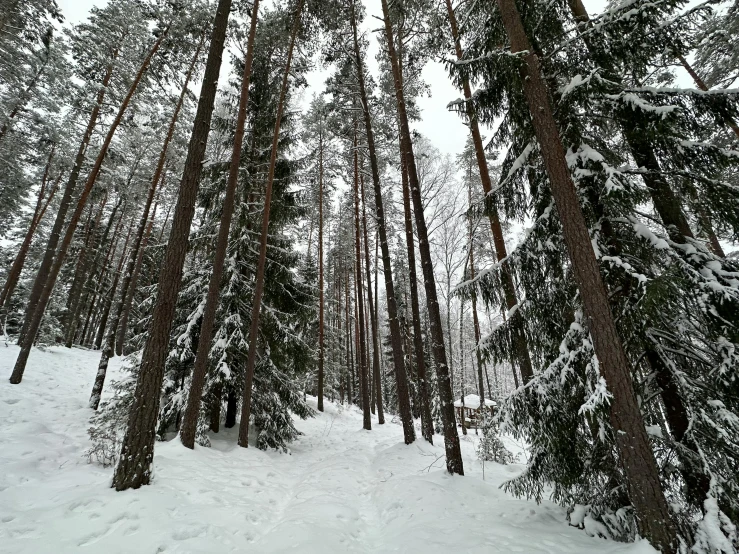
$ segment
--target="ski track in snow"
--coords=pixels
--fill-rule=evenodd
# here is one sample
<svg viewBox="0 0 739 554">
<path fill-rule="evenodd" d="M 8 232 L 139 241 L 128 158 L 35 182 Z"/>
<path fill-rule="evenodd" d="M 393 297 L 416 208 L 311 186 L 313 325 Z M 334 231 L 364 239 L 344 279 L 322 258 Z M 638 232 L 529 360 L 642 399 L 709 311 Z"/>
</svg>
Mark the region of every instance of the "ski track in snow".
<svg viewBox="0 0 739 554">
<path fill-rule="evenodd" d="M 566 525 L 565 510 L 547 501 L 540 505 L 510 496 L 497 487 L 522 469 L 521 465 L 486 464 L 485 481 L 474 453 L 474 432 L 462 440 L 466 477 L 451 477 L 444 469 L 443 438 L 437 434 L 434 447 L 420 439 L 408 447 L 402 443 L 402 427 L 389 421 L 380 427 L 373 415 L 373 431 L 363 431 L 360 410 L 326 402 L 326 412 L 296 425 L 305 434 L 293 444 L 289 455 L 236 446 L 237 427 L 211 436 L 212 448 L 184 449 L 177 440 L 156 444 L 154 482 L 149 486 L 118 493 L 109 487 L 113 470 L 86 462 L 90 409 L 86 406 L 100 353 L 59 347 L 33 351 L 23 382 L 13 386 L 8 381 L 19 348 L 0 346 L 0 552 L 17 554 L 72 553 L 176 553 L 276 552 L 435 553 L 464 552 L 554 554 L 655 554 L 647 543 L 623 544 L 588 536 L 584 531 Z M 109 380 L 119 375 L 119 360 L 112 359 Z"/>
</svg>

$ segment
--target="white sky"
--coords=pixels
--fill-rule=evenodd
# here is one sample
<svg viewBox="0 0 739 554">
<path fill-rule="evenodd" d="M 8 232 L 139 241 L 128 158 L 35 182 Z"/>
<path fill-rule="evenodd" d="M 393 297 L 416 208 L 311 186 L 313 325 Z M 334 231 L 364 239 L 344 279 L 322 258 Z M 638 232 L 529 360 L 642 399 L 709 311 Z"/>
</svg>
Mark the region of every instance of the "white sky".
<svg viewBox="0 0 739 554">
<path fill-rule="evenodd" d="M 440 62 L 429 62 L 421 74 L 430 87 L 430 95 L 416 99 L 421 111 L 421 120 L 413 124 L 416 130 L 430 139 L 432 143 L 444 153 L 455 155 L 461 151 L 468 136 L 468 129 L 457 115 L 447 110 L 448 103 L 460 97 L 462 93 L 451 84 L 444 67 Z M 68 24 L 75 24 L 85 19 L 91 7 L 104 5 L 108 0 L 57 0 Z M 363 0 L 367 13 L 365 29 L 378 28 L 380 23 L 373 16 L 381 15 L 380 0 Z M 309 102 L 313 92 L 319 92 L 328 73 L 318 71 L 308 75 L 309 88 L 304 94 L 305 106 Z M 371 43 L 367 61 L 371 71 L 378 71 L 374 60 L 378 47 L 377 40 L 370 37 Z M 595 14 L 605 6 L 605 0 L 585 0 L 586 6 Z M 225 81 L 230 70 L 225 56 L 220 78 Z M 489 130 L 483 129 L 483 134 L 489 134 Z"/>
</svg>

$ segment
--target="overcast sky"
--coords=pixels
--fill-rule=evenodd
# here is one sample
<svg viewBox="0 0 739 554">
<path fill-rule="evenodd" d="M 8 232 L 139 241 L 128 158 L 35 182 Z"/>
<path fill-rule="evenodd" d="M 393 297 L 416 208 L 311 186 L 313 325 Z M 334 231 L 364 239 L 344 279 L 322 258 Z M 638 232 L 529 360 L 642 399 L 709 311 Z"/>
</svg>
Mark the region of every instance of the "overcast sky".
<svg viewBox="0 0 739 554">
<path fill-rule="evenodd" d="M 452 85 L 442 64 L 438 62 L 431 62 L 423 69 L 423 77 L 430 87 L 431 94 L 417 100 L 422 116 L 421 121 L 415 122 L 414 127 L 417 131 L 428 137 L 435 146 L 445 153 L 455 155 L 461 151 L 468 135 L 468 129 L 457 115 L 447 110 L 448 103 L 460 97 L 461 93 Z M 75 24 L 85 19 L 91 7 L 104 5 L 108 0 L 57 0 L 69 24 Z M 381 16 L 380 0 L 362 0 L 367 10 L 366 29 L 377 28 L 380 23 L 371 16 Z M 319 92 L 328 73 L 319 71 L 307 76 L 310 87 L 304 94 L 304 101 L 307 105 L 313 92 Z M 378 47 L 377 38 L 370 38 L 371 44 L 367 59 L 370 71 L 378 69 L 374 60 Z M 599 11 L 604 4 L 605 0 L 586 0 L 584 4 L 594 12 Z M 222 80 L 226 79 L 229 68 L 224 64 L 222 71 Z M 488 134 L 489 130 L 483 129 L 483 134 Z"/>
</svg>

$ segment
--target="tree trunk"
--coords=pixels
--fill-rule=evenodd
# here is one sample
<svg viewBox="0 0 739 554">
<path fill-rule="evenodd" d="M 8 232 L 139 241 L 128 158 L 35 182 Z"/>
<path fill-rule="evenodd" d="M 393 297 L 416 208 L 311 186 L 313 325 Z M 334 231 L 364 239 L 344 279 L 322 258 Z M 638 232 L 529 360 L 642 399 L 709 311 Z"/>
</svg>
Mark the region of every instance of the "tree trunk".
<svg viewBox="0 0 739 554">
<path fill-rule="evenodd" d="M 90 288 L 97 274 L 97 269 L 100 258 L 101 252 L 108 239 L 116 215 L 123 202 L 123 196 L 121 195 L 112 210 L 102 235 L 98 243 L 94 257 L 84 280 L 81 287 L 81 292 L 85 295 L 83 300 L 78 300 L 71 315 L 70 326 L 67 343 L 67 347 L 71 347 L 77 332 L 79 324 L 79 315 L 91 294 L 85 294 Z M 92 310 L 92 305 L 89 305 L 88 321 Z M 110 252 L 110 247 L 106 253 L 106 263 Z M 83 341 L 85 333 L 83 329 L 82 336 Z M 88 327 L 86 321 L 85 327 Z"/>
<path fill-rule="evenodd" d="M 219 0 L 211 34 L 211 41 L 190 141 L 168 243 L 161 268 L 157 290 L 157 299 L 153 311 L 149 334 L 143 350 L 139 374 L 120 458 L 113 480 L 113 486 L 119 491 L 131 488 L 135 489 L 150 482 L 154 446 L 164 366 L 169 349 L 169 337 L 188 247 L 189 232 L 194 212 L 215 99 L 231 4 L 231 0 Z"/>
<path fill-rule="evenodd" d="M 20 96 L 16 104 L 9 114 L 6 120 L 0 129 L 0 142 L 3 139 L 9 130 L 11 122 L 20 111 L 24 109 L 26 102 L 31 99 L 31 94 L 47 67 L 48 66 L 50 45 L 47 45 L 45 53 L 45 60 L 39 69 L 34 75 Z"/>
<path fill-rule="evenodd" d="M 349 274 L 348 270 L 345 270 L 345 294 L 346 328 L 347 360 L 346 382 L 347 384 L 347 397 L 349 406 L 353 403 L 353 387 L 352 380 L 354 361 L 354 356 L 351 337 L 352 335 L 352 329 L 350 313 L 349 279 Z"/>
<path fill-rule="evenodd" d="M 403 154 L 408 172 L 410 190 L 413 203 L 426 296 L 431 329 L 432 349 L 436 363 L 436 369 L 443 427 L 444 431 L 447 469 L 449 473 L 463 475 L 464 472 L 453 404 L 453 398 L 435 282 L 421 195 L 410 132 L 397 56 L 394 45 L 394 41 L 387 0 L 382 0 L 384 23 L 388 54 L 391 63 L 400 125 Z"/>
<path fill-rule="evenodd" d="M 363 413 L 363 426 L 365 430 L 371 430 L 371 407 L 367 370 L 364 299 L 364 288 L 362 274 L 362 251 L 360 233 L 360 211 L 359 207 L 360 199 L 357 129 L 357 123 L 355 119 L 354 130 L 353 154 L 354 164 L 354 220 L 355 242 L 355 257 L 356 291 L 359 321 L 357 326 L 359 335 L 359 372 Z"/>
<path fill-rule="evenodd" d="M 249 31 L 235 132 L 229 169 L 213 265 L 206 298 L 189 393 L 183 419 L 180 428 L 180 437 L 182 444 L 188 448 L 193 449 L 197 429 L 197 425 L 208 368 L 208 361 L 216 313 L 219 303 L 220 286 L 227 252 L 230 229 L 235 203 L 235 195 L 237 186 L 249 93 L 249 88 L 253 57 L 253 48 L 258 16 L 259 0 L 254 0 Z"/>
<path fill-rule="evenodd" d="M 245 373 L 241 418 L 238 443 L 240 447 L 248 447 L 248 436 L 251 402 L 252 385 L 256 360 L 260 310 L 263 293 L 270 210 L 281 123 L 289 82 L 290 69 L 294 47 L 301 21 L 301 16 L 304 0 L 298 0 L 293 23 L 288 50 L 285 70 L 283 76 L 277 110 L 268 175 L 266 186 L 260 242 L 260 247 L 255 280 L 255 288 L 249 334 L 249 349 Z"/>
<path fill-rule="evenodd" d="M 106 193 L 103 199 L 94 222 L 91 221 L 93 209 L 91 208 L 80 249 L 77 254 L 77 261 L 73 281 L 67 296 L 65 320 L 66 325 L 65 334 L 65 347 L 70 348 L 72 347 L 77 328 L 77 320 L 87 279 L 90 272 L 89 257 L 89 252 L 95 239 L 95 235 L 99 228 L 101 218 L 108 198 Z"/>
<path fill-rule="evenodd" d="M 513 276 L 513 270 L 510 264 L 505 262 L 508 255 L 505 243 L 505 239 L 497 210 L 491 203 L 489 196 L 493 189 L 481 134 L 479 128 L 477 116 L 472 103 L 472 94 L 469 80 L 465 77 L 462 82 L 465 101 L 465 108 L 472 138 L 482 185 L 485 196 L 493 242 L 497 259 L 500 264 L 502 286 L 507 310 L 512 310 L 518 303 Z M 528 382 L 533 376 L 533 368 L 527 345 L 521 311 L 517 310 L 510 322 L 513 343 L 517 359 L 524 382 Z M 455 47 L 456 58 L 460 61 L 464 58 L 455 14 L 450 0 L 445 0 Z"/>
<path fill-rule="evenodd" d="M 373 299 L 373 295 L 367 226 L 367 220 L 364 183 L 364 178 L 360 175 L 362 206 L 362 223 L 364 243 L 365 264 L 367 287 L 368 308 L 372 341 L 372 352 L 373 356 L 372 365 L 372 372 L 374 387 L 374 396 L 373 405 L 377 406 L 378 424 L 384 424 L 384 415 L 381 391 L 381 383 L 379 365 L 379 347 L 377 323 L 374 315 L 376 308 Z"/>
<path fill-rule="evenodd" d="M 103 389 L 107 371 L 109 359 L 113 356 L 113 350 L 115 338 L 115 332 L 118 322 L 116 317 L 111 323 L 110 327 L 106 336 L 106 342 L 101 354 L 101 358 L 99 363 L 88 406 L 94 410 L 98 408 Z M 127 234 L 117 269 L 106 303 L 104 315 L 103 319 L 100 325 L 99 336 L 101 339 L 105 331 L 105 327 L 111 307 L 116 295 L 118 282 L 120 277 L 122 267 L 128 252 L 128 247 L 129 241 L 133 227 L 133 221 L 132 221 Z M 118 305 L 116 309 L 116 315 L 120 315 L 120 306 L 122 299 L 119 299 Z"/>
<path fill-rule="evenodd" d="M 321 127 L 319 142 L 319 190 L 318 194 L 319 220 L 319 242 L 318 247 L 319 269 L 319 343 L 318 378 L 317 407 L 318 411 L 324 412 L 324 407 L 323 402 L 324 390 L 324 273 L 323 260 L 324 256 L 323 247 L 323 205 L 324 201 L 323 180 L 323 127 Z"/>
<path fill-rule="evenodd" d="M 49 273 L 53 262 L 59 240 L 65 221 L 66 215 L 72 200 L 81 169 L 86 157 L 86 151 L 95 128 L 97 120 L 113 71 L 113 65 L 119 52 L 115 49 L 112 61 L 107 67 L 95 103 L 92 108 L 86 129 L 76 155 L 75 162 L 66 184 L 52 229 L 48 239 L 43 258 L 36 275 L 26 308 L 24 320 L 18 339 L 19 344 L 23 342 L 28 329 L 33 319 Z"/>
<path fill-rule="evenodd" d="M 45 202 L 43 202 L 47 189 L 50 170 L 56 148 L 56 144 L 52 144 L 51 151 L 45 169 L 34 212 L 27 232 L 10 269 L 5 284 L 0 292 L 0 310 L 10 301 L 23 269 L 28 252 L 32 243 L 35 232 L 58 188 L 58 184 L 62 174 L 60 174 L 52 189 L 48 191 L 48 196 Z"/>
<path fill-rule="evenodd" d="M 215 386 L 212 392 L 212 396 L 210 408 L 210 422 L 209 426 L 211 431 L 214 433 L 219 433 L 221 411 L 222 397 L 223 385 L 219 383 L 219 384 Z"/>
<path fill-rule="evenodd" d="M 225 425 L 226 428 L 233 428 L 236 424 L 238 398 L 234 390 L 229 388 L 228 392 Z"/>
<path fill-rule="evenodd" d="M 373 128 L 365 82 L 363 61 L 358 39 L 354 0 L 352 0 L 351 22 L 360 101 L 362 106 L 375 198 L 375 217 L 380 241 L 386 294 L 386 298 L 393 362 L 397 382 L 406 384 L 404 389 L 398 391 L 399 397 L 405 391 L 405 401 L 399 401 L 404 432 L 404 440 L 407 445 L 415 441 L 415 431 L 410 410 L 409 400 L 407 396 L 407 381 L 401 331 L 397 311 L 397 303 L 392 275 L 392 267 L 386 228 L 385 216 L 380 183 L 380 177 L 375 144 Z"/>
<path fill-rule="evenodd" d="M 117 289 L 118 280 L 124 258 L 120 258 L 118 267 L 115 272 L 114 280 L 108 293 L 103 295 L 103 305 L 96 335 L 93 346 L 95 350 L 99 350 L 101 346 L 113 298 Z M 116 238 L 118 234 L 118 230 L 122 223 L 124 213 L 123 209 L 117 224 Z M 103 280 L 101 277 L 100 286 L 100 291 L 103 291 Z M 117 246 L 117 240 L 112 252 L 114 253 Z M 127 235 L 126 242 L 126 248 L 129 237 Z M 129 235 L 132 228 L 129 224 Z"/>
<path fill-rule="evenodd" d="M 632 386 L 629 365 L 609 307 L 608 298 L 567 163 L 565 153 L 552 111 L 547 86 L 542 77 L 538 57 L 534 53 L 523 26 L 514 0 L 497 0 L 504 26 L 514 54 L 520 53 L 524 64 L 521 69 L 523 91 L 528 103 L 534 129 L 539 143 L 563 230 L 565 240 L 585 309 L 596 355 L 613 397 L 611 405 L 611 419 L 616 435 L 616 445 L 624 471 L 630 499 L 634 506 L 640 533 L 666 553 L 674 552 L 677 545 L 675 531 L 661 487 L 658 470 Z"/>
<path fill-rule="evenodd" d="M 42 318 L 51 295 L 80 218 L 84 210 L 86 202 L 96 181 L 116 130 L 120 124 L 131 99 L 148 68 L 153 57 L 167 35 L 168 27 L 160 35 L 147 54 L 138 71 L 109 129 L 83 190 L 78 199 L 76 208 L 71 218 L 48 275 L 45 281 L 43 290 L 39 298 L 38 303 L 29 321 L 27 330 L 24 334 L 20 352 L 10 379 L 10 383 L 17 384 L 21 382 L 31 348 L 41 323 Z"/>
<path fill-rule="evenodd" d="M 150 185 L 135 237 L 131 254 L 122 285 L 123 311 L 116 337 L 116 354 L 120 356 L 123 351 L 136 284 L 134 280 L 135 266 L 141 258 L 140 253 L 144 232 L 149 216 L 150 209 L 160 183 L 164 181 L 164 169 L 169 145 L 172 141 L 181 109 L 197 62 L 205 39 L 205 34 L 203 34 L 194 54 L 189 67 L 176 105 L 171 118 L 168 129 Z"/>
<path fill-rule="evenodd" d="M 413 331 L 413 341 L 417 371 L 420 388 L 421 419 L 422 435 L 427 441 L 433 444 L 434 429 L 431 414 L 431 406 L 428 380 L 426 374 L 425 359 L 421 326 L 416 269 L 415 248 L 412 218 L 413 218 L 407 172 L 404 162 L 401 158 L 401 176 L 403 192 L 404 220 L 409 272 L 408 276 L 411 299 L 411 304 Z"/>
</svg>

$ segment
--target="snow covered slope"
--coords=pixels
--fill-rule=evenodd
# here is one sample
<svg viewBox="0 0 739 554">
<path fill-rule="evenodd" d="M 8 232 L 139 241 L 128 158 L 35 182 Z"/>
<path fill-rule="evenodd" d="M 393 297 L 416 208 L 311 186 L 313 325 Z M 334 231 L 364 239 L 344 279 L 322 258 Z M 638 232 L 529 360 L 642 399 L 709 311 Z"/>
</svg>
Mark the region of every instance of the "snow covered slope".
<svg viewBox="0 0 739 554">
<path fill-rule="evenodd" d="M 419 440 L 409 447 L 402 444 L 402 427 L 391 422 L 364 432 L 359 411 L 328 403 L 326 412 L 297 426 L 305 435 L 294 444 L 290 455 L 236 447 L 236 428 L 213 436 L 213 448 L 184 449 L 177 441 L 157 444 L 153 485 L 117 494 L 109 486 L 113 470 L 86 463 L 88 411 L 86 404 L 100 353 L 60 348 L 33 352 L 22 385 L 7 383 L 18 348 L 0 346 L 0 552 L 33 554 L 85 552 L 104 553 L 350 552 L 455 553 L 596 553 L 646 554 L 655 552 L 647 543 L 621 544 L 590 537 L 585 532 L 568 526 L 562 509 L 548 502 L 541 505 L 510 497 L 497 487 L 502 481 L 521 470 L 521 466 L 486 465 L 485 480 L 474 456 L 474 432 L 462 441 L 466 477 L 450 477 L 444 470 L 442 437 L 435 437 L 436 447 Z"/>
</svg>

